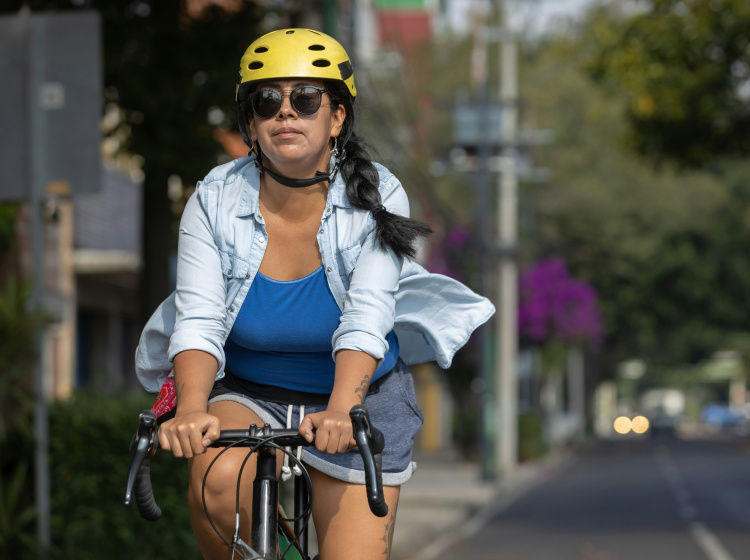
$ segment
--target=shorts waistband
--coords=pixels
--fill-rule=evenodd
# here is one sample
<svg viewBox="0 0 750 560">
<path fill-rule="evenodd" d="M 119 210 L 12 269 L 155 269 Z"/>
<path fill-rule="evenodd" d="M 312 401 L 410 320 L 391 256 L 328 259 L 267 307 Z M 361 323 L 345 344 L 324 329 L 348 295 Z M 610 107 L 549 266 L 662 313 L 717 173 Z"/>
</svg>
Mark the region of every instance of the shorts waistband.
<svg viewBox="0 0 750 560">
<path fill-rule="evenodd" d="M 211 397 L 230 392 L 239 392 L 266 401 L 286 405 L 327 405 L 330 398 L 330 393 L 313 393 L 289 389 L 277 386 L 260 384 L 235 376 L 225 367 L 225 377 L 217 381 L 212 392 Z M 370 385 L 367 395 L 377 394 L 380 390 L 380 386 L 391 374 L 393 370 L 391 370 Z"/>
</svg>

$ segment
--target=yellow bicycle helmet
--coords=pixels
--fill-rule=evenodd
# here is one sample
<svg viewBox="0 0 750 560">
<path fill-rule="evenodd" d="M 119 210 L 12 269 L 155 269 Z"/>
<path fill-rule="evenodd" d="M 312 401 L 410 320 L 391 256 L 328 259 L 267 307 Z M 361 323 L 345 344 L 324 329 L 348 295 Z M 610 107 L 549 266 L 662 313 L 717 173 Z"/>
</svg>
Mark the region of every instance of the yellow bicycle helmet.
<svg viewBox="0 0 750 560">
<path fill-rule="evenodd" d="M 243 101 L 251 89 L 247 86 L 261 80 L 299 77 L 343 81 L 346 85 L 353 99 L 357 96 L 351 61 L 344 48 L 335 39 L 321 32 L 300 28 L 291 28 L 271 32 L 254 41 L 245 52 L 241 60 L 236 96 L 238 102 Z"/>
</svg>

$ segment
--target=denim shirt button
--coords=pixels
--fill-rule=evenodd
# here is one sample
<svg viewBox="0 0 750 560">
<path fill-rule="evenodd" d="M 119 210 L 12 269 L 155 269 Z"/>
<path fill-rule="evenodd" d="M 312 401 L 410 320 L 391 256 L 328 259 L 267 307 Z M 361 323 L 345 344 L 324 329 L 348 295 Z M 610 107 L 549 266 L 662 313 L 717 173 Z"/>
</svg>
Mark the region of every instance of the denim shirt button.
<svg viewBox="0 0 750 560">
<path fill-rule="evenodd" d="M 229 269 L 226 276 L 231 277 L 233 272 L 232 269 Z"/>
<path fill-rule="evenodd" d="M 250 272 L 247 272 L 245 276 L 245 279 L 249 279 L 250 277 Z"/>
<path fill-rule="evenodd" d="M 323 234 L 324 233 L 324 229 L 322 227 L 319 231 L 319 234 Z"/>
<path fill-rule="evenodd" d="M 331 208 L 330 207 L 326 209 L 326 213 L 330 213 L 331 212 Z"/>
<path fill-rule="evenodd" d="M 230 312 L 234 312 L 235 308 L 234 306 L 230 306 L 229 309 Z"/>
<path fill-rule="evenodd" d="M 331 272 L 332 270 L 332 268 L 331 267 L 327 267 L 326 270 L 327 272 Z"/>
<path fill-rule="evenodd" d="M 264 243 L 265 241 L 265 237 L 260 235 L 258 239 L 260 243 Z"/>
</svg>

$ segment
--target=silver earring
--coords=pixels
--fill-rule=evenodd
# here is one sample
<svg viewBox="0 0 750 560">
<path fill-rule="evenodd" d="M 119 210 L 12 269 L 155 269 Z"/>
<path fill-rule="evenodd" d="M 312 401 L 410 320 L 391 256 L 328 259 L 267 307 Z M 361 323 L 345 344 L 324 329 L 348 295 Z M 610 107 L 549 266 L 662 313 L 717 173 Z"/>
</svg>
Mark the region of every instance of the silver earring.
<svg viewBox="0 0 750 560">
<path fill-rule="evenodd" d="M 338 137 L 335 137 L 334 140 L 334 146 L 331 152 L 332 156 L 338 158 L 339 154 L 338 147 Z"/>
</svg>

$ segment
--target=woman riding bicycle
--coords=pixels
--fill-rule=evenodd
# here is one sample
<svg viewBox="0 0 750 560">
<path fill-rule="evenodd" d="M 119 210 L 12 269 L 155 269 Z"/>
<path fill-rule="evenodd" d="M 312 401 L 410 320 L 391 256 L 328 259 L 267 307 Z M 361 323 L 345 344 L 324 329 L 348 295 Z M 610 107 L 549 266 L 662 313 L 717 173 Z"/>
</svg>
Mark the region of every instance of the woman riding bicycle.
<svg viewBox="0 0 750 560">
<path fill-rule="evenodd" d="M 315 493 L 313 516 L 321 560 L 380 559 L 389 557 L 400 486 L 410 478 L 416 466 L 411 460 L 413 437 L 423 423 L 407 364 L 435 360 L 445 368 L 474 329 L 494 313 L 491 303 L 454 280 L 427 272 L 413 262 L 416 241 L 430 230 L 410 217 L 408 199 L 398 180 L 385 167 L 371 161 L 354 129 L 354 104 L 357 94 L 351 62 L 342 46 L 329 36 L 302 28 L 271 32 L 252 43 L 242 58 L 236 94 L 240 130 L 251 154 L 211 170 L 188 202 L 180 225 L 176 292 L 160 306 L 145 328 L 137 353 L 137 372 L 146 389 L 158 391 L 172 367 L 176 394 L 176 416 L 160 426 L 160 446 L 188 459 L 190 477 L 189 504 L 194 532 L 205 559 L 231 558 L 231 550 L 224 545 L 206 520 L 201 494 L 204 473 L 219 450 L 207 448 L 222 429 L 246 428 L 252 423 L 296 427 L 309 442 L 315 429 L 315 446 L 301 451 L 301 459 L 309 468 Z M 384 433 L 383 479 L 390 516 L 384 520 L 371 514 L 361 487 L 364 481 L 361 459 L 354 448 L 349 409 L 364 401 L 374 424 Z M 235 520 L 235 481 L 247 451 L 229 449 L 206 477 L 206 504 L 220 531 L 231 535 Z M 243 471 L 240 504 L 251 504 L 253 461 Z M 241 507 L 242 538 L 249 543 L 250 512 Z"/>
</svg>

